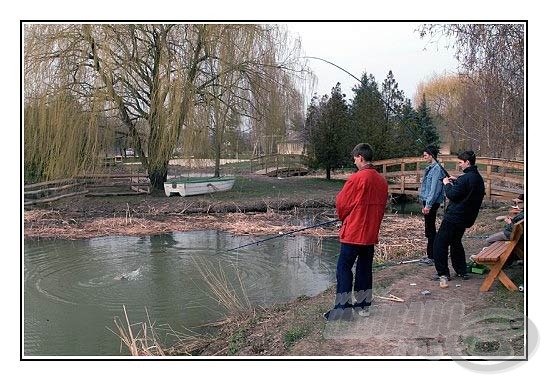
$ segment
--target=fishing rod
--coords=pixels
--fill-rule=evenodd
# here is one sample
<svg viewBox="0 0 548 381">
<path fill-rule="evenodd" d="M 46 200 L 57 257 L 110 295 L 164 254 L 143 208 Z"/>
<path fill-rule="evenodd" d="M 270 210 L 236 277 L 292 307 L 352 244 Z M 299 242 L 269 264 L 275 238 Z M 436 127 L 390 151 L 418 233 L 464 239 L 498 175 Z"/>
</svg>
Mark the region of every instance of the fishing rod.
<svg viewBox="0 0 548 381">
<path fill-rule="evenodd" d="M 298 232 L 330 224 L 340 221 L 338 219 L 334 219 L 325 222 L 310 226 L 291 231 L 261 240 L 246 244 L 233 248 L 226 250 L 228 251 L 232 251 L 245 247 L 261 243 L 270 240 L 278 238 Z"/>
<path fill-rule="evenodd" d="M 440 167 L 446 177 L 451 177 L 449 173 L 445 169 L 437 159 L 435 155 L 428 149 L 428 145 L 424 143 L 416 133 L 408 126 L 400 115 L 381 97 L 377 96 L 378 99 L 381 100 L 388 110 L 392 112 L 402 123 L 407 130 L 411 132 L 419 143 L 425 147 L 424 151 L 428 153 Z M 365 87 L 366 85 L 363 81 L 345 69 L 338 65 L 332 62 L 325 59 L 319 57 L 309 56 L 302 57 L 302 58 L 319 60 L 329 64 L 341 70 L 355 79 L 359 82 Z"/>
</svg>

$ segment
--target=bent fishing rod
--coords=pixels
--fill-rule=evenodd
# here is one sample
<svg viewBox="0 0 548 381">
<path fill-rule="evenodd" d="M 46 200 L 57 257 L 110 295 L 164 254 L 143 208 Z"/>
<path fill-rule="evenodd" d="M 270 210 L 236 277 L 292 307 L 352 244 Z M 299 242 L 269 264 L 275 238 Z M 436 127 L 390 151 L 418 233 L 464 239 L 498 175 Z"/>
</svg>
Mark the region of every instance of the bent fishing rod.
<svg viewBox="0 0 548 381">
<path fill-rule="evenodd" d="M 446 177 L 451 177 L 450 175 L 437 159 L 437 157 L 428 149 L 428 145 L 423 142 L 413 129 L 409 128 L 409 127 L 402 118 L 384 99 L 373 92 L 373 93 L 378 99 L 382 101 L 385 106 L 391 112 L 399 119 L 409 132 L 415 137 L 417 142 L 424 146 L 424 151 L 428 153 L 435 161 L 439 166 L 443 172 Z M 319 57 L 309 56 L 304 56 L 302 58 L 319 60 L 329 64 L 341 70 L 355 79 L 365 87 L 367 87 L 365 83 L 357 77 L 345 69 L 338 65 L 332 62 L 325 59 Z"/>
<path fill-rule="evenodd" d="M 278 238 L 298 232 L 318 227 L 334 223 L 339 221 L 338 219 L 334 219 L 325 222 L 310 226 L 279 234 L 276 236 L 274 236 L 264 239 L 250 243 L 246 244 L 233 248 L 227 250 L 228 252 L 236 250 L 245 247 L 258 244 L 266 241 Z"/>
</svg>

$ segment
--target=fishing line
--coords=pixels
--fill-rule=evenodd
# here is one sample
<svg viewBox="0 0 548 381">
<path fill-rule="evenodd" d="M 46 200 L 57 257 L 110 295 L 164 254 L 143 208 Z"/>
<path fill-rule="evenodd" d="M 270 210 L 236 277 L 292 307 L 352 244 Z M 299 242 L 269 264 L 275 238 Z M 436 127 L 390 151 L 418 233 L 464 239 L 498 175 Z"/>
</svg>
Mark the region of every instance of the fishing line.
<svg viewBox="0 0 548 381">
<path fill-rule="evenodd" d="M 330 220 L 325 222 L 310 226 L 294 230 L 264 239 L 250 243 L 246 244 L 233 248 L 227 250 L 228 252 L 232 251 L 245 247 L 258 244 L 266 241 L 278 238 L 306 230 L 334 223 L 340 221 L 337 219 L 333 219 L 335 220 Z"/>
<path fill-rule="evenodd" d="M 428 145 L 424 143 L 414 130 L 409 127 L 402 118 L 384 99 L 373 92 L 373 93 L 385 106 L 391 112 L 401 121 L 403 125 L 416 139 L 416 141 L 425 147 L 424 151 L 428 153 L 435 161 L 440 167 L 446 177 L 450 177 L 450 175 L 441 164 L 428 148 Z M 314 59 L 322 61 L 331 65 L 341 70 L 355 79 L 362 84 L 362 86 L 366 87 L 365 83 L 357 77 L 345 69 L 338 65 L 332 62 L 325 59 L 319 57 L 309 56 L 305 56 L 301 58 L 310 59 Z"/>
<path fill-rule="evenodd" d="M 374 93 L 380 101 L 382 101 L 385 106 L 390 111 L 399 119 L 407 130 L 411 132 L 418 142 L 425 147 L 424 151 L 430 155 L 440 167 L 446 177 L 450 177 L 449 173 L 445 169 L 428 148 L 428 147 L 412 129 L 408 126 L 400 115 L 381 97 Z M 318 224 L 298 229 L 257 241 L 226 250 L 229 251 L 228 252 L 253 245 L 257 245 L 260 243 L 285 236 L 309 229 L 338 222 L 338 219 L 334 219 Z M 319 60 L 329 64 L 339 69 L 349 75 L 360 83 L 365 87 L 366 85 L 359 78 L 340 66 L 323 58 L 311 56 L 305 56 L 301 58 Z"/>
</svg>

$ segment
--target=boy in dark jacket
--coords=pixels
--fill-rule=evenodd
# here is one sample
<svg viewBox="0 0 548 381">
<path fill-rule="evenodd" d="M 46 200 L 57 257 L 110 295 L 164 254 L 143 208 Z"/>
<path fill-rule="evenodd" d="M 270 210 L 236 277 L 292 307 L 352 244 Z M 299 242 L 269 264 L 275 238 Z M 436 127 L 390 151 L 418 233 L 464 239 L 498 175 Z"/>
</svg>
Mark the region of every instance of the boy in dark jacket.
<svg viewBox="0 0 548 381">
<path fill-rule="evenodd" d="M 465 252 L 461 241 L 466 228 L 471 227 L 474 223 L 481 207 L 485 192 L 484 181 L 475 164 L 476 158 L 473 151 L 466 151 L 458 154 L 459 166 L 464 173 L 461 177 L 447 177 L 443 179 L 445 193 L 449 201 L 441 224 L 438 230 L 434 245 L 434 260 L 437 273 L 432 279 L 437 279 L 441 276 L 445 276 L 450 280 L 450 274 L 448 266 L 448 256 L 450 248 L 451 264 L 457 276 L 468 280 Z"/>
</svg>

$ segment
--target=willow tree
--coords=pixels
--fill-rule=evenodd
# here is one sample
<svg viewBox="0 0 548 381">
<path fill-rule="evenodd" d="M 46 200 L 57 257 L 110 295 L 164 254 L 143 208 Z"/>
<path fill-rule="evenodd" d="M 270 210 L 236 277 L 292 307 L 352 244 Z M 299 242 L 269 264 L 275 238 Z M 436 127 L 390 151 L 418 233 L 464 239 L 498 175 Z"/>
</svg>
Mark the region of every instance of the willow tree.
<svg viewBox="0 0 548 381">
<path fill-rule="evenodd" d="M 441 35 L 449 36 L 454 43 L 455 55 L 460 64 L 462 87 L 462 97 L 459 101 L 460 119 L 457 125 L 459 133 L 458 142 L 467 147 L 476 150 L 479 154 L 500 157 L 518 157 L 523 155 L 524 117 L 524 91 L 525 23 L 510 23 L 482 24 L 443 24 L 425 25 L 420 28 L 421 36 L 430 36 L 434 39 Z"/>
<path fill-rule="evenodd" d="M 207 123 L 201 129 L 208 128 L 211 142 L 211 152 L 215 160 L 215 176 L 219 174 L 221 152 L 224 144 L 231 143 L 225 139 L 226 130 L 233 121 L 245 119 L 255 126 L 255 135 L 271 135 L 275 132 L 285 136 L 286 116 L 291 114 L 284 106 L 290 98 L 287 94 L 294 90 L 294 71 L 291 67 L 297 62 L 299 44 L 289 45 L 286 30 L 275 26 L 264 26 L 260 27 L 266 38 L 262 38 L 260 44 L 255 43 L 257 36 L 236 25 L 222 25 L 209 35 L 204 48 L 208 56 L 203 69 L 213 78 L 207 89 L 201 96 L 204 100 L 202 107 L 196 108 L 196 112 L 206 114 L 199 119 Z M 255 57 L 256 62 L 252 65 L 242 63 L 246 57 Z M 241 70 L 233 70 L 236 65 Z M 293 50 L 286 50 L 289 46 Z"/>
<path fill-rule="evenodd" d="M 217 108 L 218 124 L 223 124 L 223 115 L 236 108 L 235 104 L 253 103 L 253 81 L 262 81 L 292 67 L 295 63 L 292 55 L 278 55 L 279 49 L 265 56 L 262 46 L 283 46 L 287 41 L 275 41 L 278 26 L 247 25 L 166 24 L 90 25 L 44 25 L 36 24 L 25 27 L 25 61 L 32 70 L 25 85 L 31 87 L 40 82 L 42 68 L 60 67 L 64 68 L 62 76 L 54 76 L 46 83 L 51 91 L 61 88 L 73 95 L 90 110 L 98 110 L 89 105 L 102 105 L 101 115 L 116 116 L 128 133 L 153 185 L 160 189 L 167 177 L 168 162 L 185 129 L 193 127 L 196 106 L 206 104 Z M 144 122 L 146 126 L 144 131 L 138 127 Z"/>
<path fill-rule="evenodd" d="M 107 117 L 108 111 L 104 112 L 104 105 L 98 99 L 94 102 L 89 98 L 80 97 L 78 86 L 69 87 L 68 83 L 85 83 L 91 81 L 86 70 L 75 70 L 71 57 L 59 53 L 67 47 L 62 43 L 53 44 L 47 40 L 40 40 L 43 34 L 66 34 L 68 30 L 58 25 L 46 25 L 42 29 L 40 34 L 36 28 L 25 28 L 24 93 L 24 159 L 25 181 L 46 180 L 74 176 L 96 165 L 103 146 L 113 137 L 109 132 L 115 129 L 111 121 Z"/>
<path fill-rule="evenodd" d="M 465 92 L 465 78 L 455 75 L 435 75 L 426 81 L 419 83 L 414 100 L 415 105 L 420 105 L 424 100 L 431 111 L 435 119 L 441 142 L 448 145 L 454 153 L 468 148 L 462 137 L 468 134 L 462 122 L 465 112 L 462 108 Z"/>
</svg>

